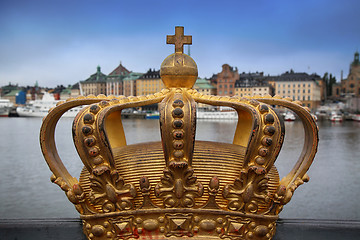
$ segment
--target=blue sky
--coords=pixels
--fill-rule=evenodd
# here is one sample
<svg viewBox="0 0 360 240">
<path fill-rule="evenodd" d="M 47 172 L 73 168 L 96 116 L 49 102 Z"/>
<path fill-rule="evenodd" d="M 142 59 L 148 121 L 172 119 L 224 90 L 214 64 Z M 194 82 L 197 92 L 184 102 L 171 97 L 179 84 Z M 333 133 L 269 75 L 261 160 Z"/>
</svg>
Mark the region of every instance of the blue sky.
<svg viewBox="0 0 360 240">
<path fill-rule="evenodd" d="M 53 87 L 60 84 L 74 84 L 80 80 L 84 80 L 96 71 L 99 64 L 103 73 L 109 74 L 120 62 L 132 72 L 145 72 L 150 68 L 159 69 L 163 59 L 174 51 L 174 47 L 165 44 L 166 35 L 174 34 L 174 26 L 185 26 L 185 35 L 193 35 L 191 55 L 197 63 L 200 77 L 209 77 L 221 71 L 221 65 L 226 63 L 238 68 L 239 72 L 262 71 L 266 74 L 277 75 L 292 69 L 298 72 L 316 73 L 322 75 L 326 72 L 333 73 L 339 81 L 341 70 L 347 76 L 354 52 L 360 48 L 360 1 L 356 0 L 304 0 L 300 1 L 290 0 L 222 1 L 162 1 L 78 0 L 30 0 L 0 0 L 0 86 L 10 83 L 22 85 L 33 85 L 37 80 L 40 86 Z"/>
</svg>

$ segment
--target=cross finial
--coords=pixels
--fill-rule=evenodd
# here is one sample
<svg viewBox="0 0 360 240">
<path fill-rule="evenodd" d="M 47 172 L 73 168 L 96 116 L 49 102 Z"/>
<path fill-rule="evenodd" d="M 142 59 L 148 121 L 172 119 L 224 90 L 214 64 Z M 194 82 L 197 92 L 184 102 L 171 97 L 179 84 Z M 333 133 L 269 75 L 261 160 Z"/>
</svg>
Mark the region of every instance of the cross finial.
<svg viewBox="0 0 360 240">
<path fill-rule="evenodd" d="M 186 44 L 191 45 L 192 43 L 192 36 L 189 35 L 185 36 L 184 35 L 184 27 L 176 26 L 175 29 L 175 35 L 167 35 L 167 44 L 174 44 L 175 46 L 175 53 L 183 53 L 183 45 Z"/>
</svg>

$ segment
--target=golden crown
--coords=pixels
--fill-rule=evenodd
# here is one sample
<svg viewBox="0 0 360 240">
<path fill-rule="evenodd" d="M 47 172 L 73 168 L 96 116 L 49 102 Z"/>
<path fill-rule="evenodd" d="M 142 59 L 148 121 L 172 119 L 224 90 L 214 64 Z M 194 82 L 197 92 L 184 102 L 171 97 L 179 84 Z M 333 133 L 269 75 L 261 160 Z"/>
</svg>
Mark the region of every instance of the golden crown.
<svg viewBox="0 0 360 240">
<path fill-rule="evenodd" d="M 166 89 L 152 95 L 131 97 L 97 96 L 78 97 L 59 104 L 44 118 L 40 135 L 41 146 L 44 157 L 53 173 L 51 180 L 61 187 L 79 212 L 83 221 L 83 230 L 88 239 L 154 239 L 190 237 L 212 239 L 271 239 L 274 235 L 279 212 L 292 197 L 294 190 L 309 179 L 306 173 L 314 158 L 318 142 L 318 130 L 315 121 L 307 108 L 301 106 L 301 102 L 296 102 L 276 96 L 254 97 L 245 98 L 202 95 L 192 88 L 197 78 L 197 65 L 190 56 L 183 54 L 183 44 L 191 44 L 191 36 L 184 36 L 183 27 L 175 27 L 175 35 L 167 37 L 167 43 L 175 44 L 175 53 L 167 57 L 162 64 L 160 73 Z M 195 141 L 196 121 L 196 103 L 231 107 L 237 111 L 238 121 L 232 144 L 204 141 Z M 280 180 L 274 163 L 280 151 L 285 135 L 283 122 L 270 105 L 277 105 L 291 109 L 298 115 L 304 125 L 305 137 L 302 153 L 290 173 Z M 161 141 L 127 145 L 121 120 L 121 113 L 123 109 L 143 106 L 159 102 Z M 88 105 L 75 117 L 73 125 L 73 138 L 78 152 L 84 164 L 79 180 L 71 176 L 63 164 L 57 152 L 54 137 L 56 123 L 67 110 L 80 105 Z"/>
</svg>

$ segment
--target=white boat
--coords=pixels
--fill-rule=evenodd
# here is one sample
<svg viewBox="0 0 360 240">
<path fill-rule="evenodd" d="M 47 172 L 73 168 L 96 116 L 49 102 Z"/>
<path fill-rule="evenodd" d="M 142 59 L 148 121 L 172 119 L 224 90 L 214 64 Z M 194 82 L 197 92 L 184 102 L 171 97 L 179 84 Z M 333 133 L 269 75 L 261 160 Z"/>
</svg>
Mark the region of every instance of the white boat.
<svg viewBox="0 0 360 240">
<path fill-rule="evenodd" d="M 341 114 L 334 112 L 332 112 L 329 119 L 331 122 L 342 122 L 343 120 L 343 116 Z"/>
<path fill-rule="evenodd" d="M 284 116 L 284 120 L 287 121 L 295 121 L 296 117 L 295 116 L 292 112 L 286 112 Z"/>
<path fill-rule="evenodd" d="M 221 107 L 220 110 L 210 109 L 202 108 L 198 108 L 196 112 L 196 115 L 197 119 L 223 119 L 236 120 L 238 119 L 238 115 L 236 111 L 235 110 L 231 108 Z"/>
<path fill-rule="evenodd" d="M 10 101 L 9 99 L 0 99 L 0 117 L 8 117 L 9 115 L 10 110 L 13 105 Z"/>
<path fill-rule="evenodd" d="M 355 114 L 352 116 L 352 120 L 355 121 L 360 122 L 360 114 Z"/>
<path fill-rule="evenodd" d="M 20 118 L 21 117 L 45 117 L 48 113 L 51 108 L 55 107 L 59 100 L 55 100 L 54 96 L 52 94 L 45 92 L 43 97 L 42 100 L 38 100 L 30 101 L 29 103 L 22 107 L 17 107 L 16 111 Z M 69 110 L 61 116 L 64 117 L 75 117 L 77 114 L 81 109 L 81 107 L 76 107 Z"/>
</svg>

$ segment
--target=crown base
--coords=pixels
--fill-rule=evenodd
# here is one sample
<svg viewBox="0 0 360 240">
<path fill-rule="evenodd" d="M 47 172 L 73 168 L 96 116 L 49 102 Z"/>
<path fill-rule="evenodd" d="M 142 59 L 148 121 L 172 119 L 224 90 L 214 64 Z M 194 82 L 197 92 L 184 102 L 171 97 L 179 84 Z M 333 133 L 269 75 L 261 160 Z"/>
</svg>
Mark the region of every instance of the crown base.
<svg viewBox="0 0 360 240">
<path fill-rule="evenodd" d="M 162 239 L 166 238 L 175 239 L 187 237 L 191 237 L 195 239 L 221 239 L 225 238 L 236 239 L 271 239 L 275 232 L 277 215 L 269 215 L 249 214 L 240 212 L 219 210 L 215 209 L 195 209 L 173 208 L 171 209 L 142 209 L 92 215 L 81 215 L 84 226 L 84 231 L 89 239 Z"/>
</svg>

